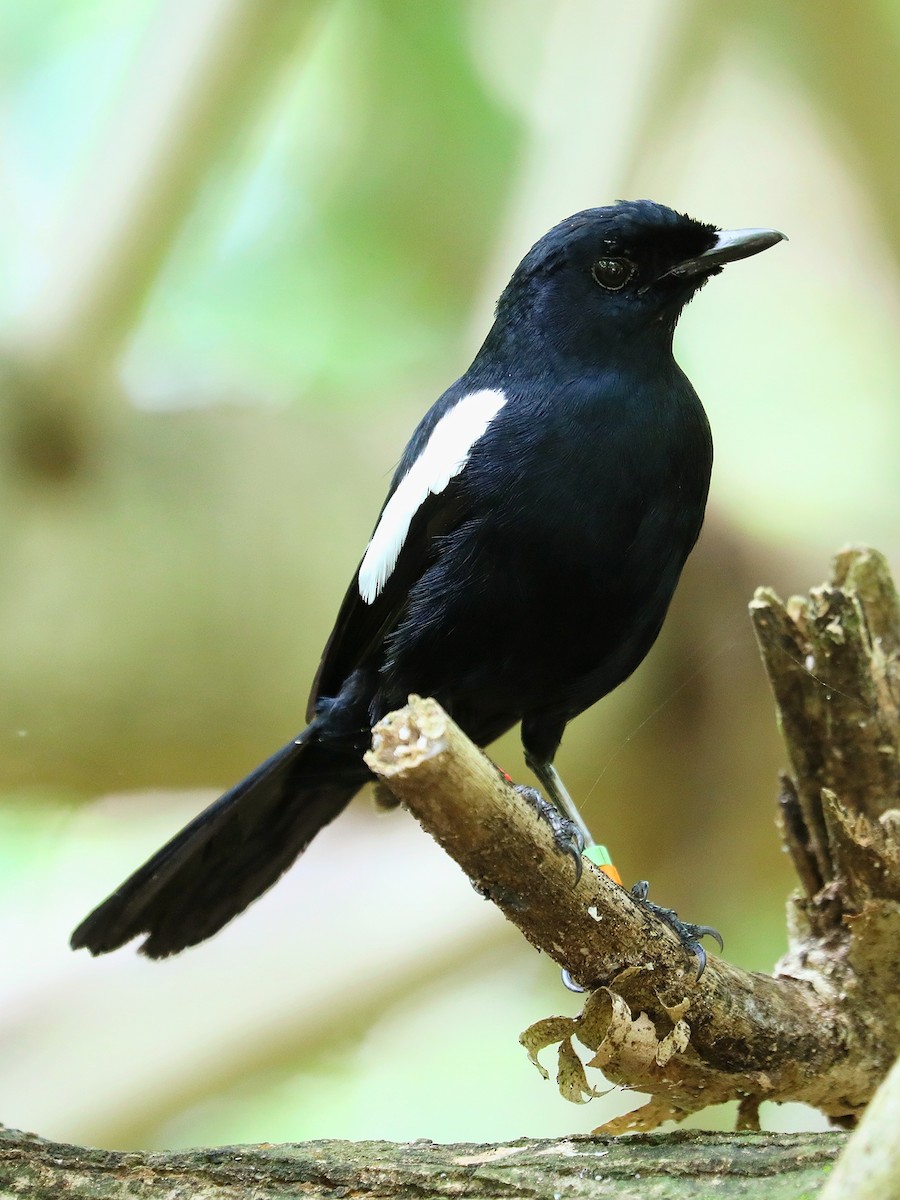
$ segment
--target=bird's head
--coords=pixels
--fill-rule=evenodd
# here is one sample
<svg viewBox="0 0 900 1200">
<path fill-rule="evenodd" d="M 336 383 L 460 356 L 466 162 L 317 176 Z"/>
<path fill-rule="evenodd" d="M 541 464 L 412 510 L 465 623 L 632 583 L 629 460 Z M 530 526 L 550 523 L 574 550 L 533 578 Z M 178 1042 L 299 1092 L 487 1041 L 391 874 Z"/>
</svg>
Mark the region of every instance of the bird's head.
<svg viewBox="0 0 900 1200">
<path fill-rule="evenodd" d="M 671 345 L 671 335 L 682 308 L 712 275 L 718 274 L 726 263 L 753 255 L 784 240 L 784 235 L 772 229 L 721 230 L 646 199 L 581 211 L 558 224 L 532 247 L 512 276 L 497 305 L 497 323 L 547 340 L 558 347 L 588 353 L 639 335 Z"/>
</svg>

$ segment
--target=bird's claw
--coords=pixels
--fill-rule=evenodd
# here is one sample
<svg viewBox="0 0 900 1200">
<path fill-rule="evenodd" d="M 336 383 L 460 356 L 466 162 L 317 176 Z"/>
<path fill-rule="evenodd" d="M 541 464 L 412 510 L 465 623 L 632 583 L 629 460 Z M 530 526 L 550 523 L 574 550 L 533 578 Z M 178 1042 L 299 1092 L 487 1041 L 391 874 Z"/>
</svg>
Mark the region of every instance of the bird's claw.
<svg viewBox="0 0 900 1200">
<path fill-rule="evenodd" d="M 573 858 L 575 866 L 576 883 L 580 880 L 583 869 L 584 836 L 578 826 L 561 815 L 555 806 L 544 798 L 537 789 L 524 785 L 515 785 L 515 791 L 529 803 L 539 817 L 549 825 L 557 848 L 561 853 L 568 854 Z"/>
<path fill-rule="evenodd" d="M 648 900 L 649 886 L 648 881 L 640 881 L 631 887 L 631 895 L 643 906 L 665 923 L 674 931 L 685 950 L 697 958 L 698 967 L 696 977 L 699 981 L 707 966 L 707 954 L 699 939 L 709 936 L 717 943 L 721 952 L 724 948 L 724 942 L 718 930 L 708 925 L 699 925 L 681 920 L 674 910 L 660 906 Z"/>
<path fill-rule="evenodd" d="M 561 971 L 561 979 L 564 986 L 571 992 L 583 994 L 587 990 L 576 983 L 567 969 L 563 968 Z"/>
</svg>

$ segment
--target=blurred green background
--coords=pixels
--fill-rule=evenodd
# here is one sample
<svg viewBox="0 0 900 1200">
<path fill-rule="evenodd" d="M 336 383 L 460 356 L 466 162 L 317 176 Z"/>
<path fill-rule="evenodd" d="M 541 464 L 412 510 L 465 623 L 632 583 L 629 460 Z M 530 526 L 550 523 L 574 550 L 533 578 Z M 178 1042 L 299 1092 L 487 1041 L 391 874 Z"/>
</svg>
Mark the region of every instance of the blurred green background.
<svg viewBox="0 0 900 1200">
<path fill-rule="evenodd" d="M 483 1140 L 587 1130 L 639 1101 L 617 1089 L 582 1110 L 567 1104 L 529 1065 L 515 1037 L 534 1018 L 578 1009 L 551 962 L 538 958 L 404 813 L 377 817 L 365 797 L 318 839 L 295 871 L 215 940 L 170 962 L 149 964 L 128 950 L 98 962 L 67 951 L 67 934 L 84 913 L 198 808 L 298 730 L 316 660 L 409 430 L 480 345 L 496 294 L 527 247 L 562 216 L 621 197 L 648 196 L 725 226 L 776 225 L 791 243 L 731 269 L 688 308 L 677 336 L 678 355 L 709 410 L 717 456 L 708 522 L 659 644 L 633 680 L 571 726 L 558 763 L 628 880 L 649 876 L 656 899 L 722 929 L 733 962 L 767 971 L 784 948 L 783 907 L 792 881 L 774 829 L 776 774 L 783 757 L 745 609 L 758 582 L 789 594 L 824 579 L 832 551 L 849 540 L 875 544 L 900 566 L 900 407 L 898 403 L 900 10 L 895 3 L 641 0 L 333 0 L 3 0 L 0 4 L 0 662 L 0 1120 L 56 1138 L 127 1148 L 330 1136 Z M 822 1127 L 811 1110 L 767 1107 L 768 1127 Z M 507 771 L 527 780 L 515 737 L 494 750 Z"/>
</svg>

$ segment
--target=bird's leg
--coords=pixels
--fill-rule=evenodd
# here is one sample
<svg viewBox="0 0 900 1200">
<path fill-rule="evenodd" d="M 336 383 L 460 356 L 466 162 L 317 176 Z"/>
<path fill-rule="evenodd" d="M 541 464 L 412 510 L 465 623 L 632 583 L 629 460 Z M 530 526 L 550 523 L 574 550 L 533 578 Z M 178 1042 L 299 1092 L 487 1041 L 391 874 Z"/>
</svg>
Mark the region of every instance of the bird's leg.
<svg viewBox="0 0 900 1200">
<path fill-rule="evenodd" d="M 639 904 L 665 923 L 675 932 L 685 950 L 696 956 L 698 965 L 697 980 L 701 977 L 707 965 L 707 955 L 699 940 L 707 935 L 718 943 L 721 952 L 725 947 L 720 932 L 713 927 L 682 921 L 674 910 L 662 907 L 648 900 L 649 885 L 647 881 L 640 881 L 631 888 L 631 895 Z"/>
<path fill-rule="evenodd" d="M 555 768 L 552 762 L 538 762 L 526 755 L 526 763 L 536 776 L 558 812 L 574 827 L 580 837 L 582 849 L 594 845 L 594 840 L 576 805 Z"/>
<path fill-rule="evenodd" d="M 669 926 L 676 934 L 685 950 L 697 957 L 697 981 L 703 974 L 707 964 L 707 955 L 699 940 L 706 936 L 713 938 L 719 945 L 720 951 L 724 949 L 724 943 L 719 931 L 712 927 L 682 921 L 673 910 L 655 904 L 647 899 L 649 888 L 648 881 L 639 881 L 630 890 L 631 895 L 640 905 Z M 568 970 L 563 969 L 561 975 L 564 986 L 572 992 L 582 993 L 587 990 L 576 983 Z"/>
<path fill-rule="evenodd" d="M 545 799 L 537 789 L 526 785 L 515 785 L 515 791 L 530 804 L 538 816 L 550 826 L 557 849 L 573 858 L 577 883 L 581 876 L 583 867 L 582 858 L 584 847 L 580 829 L 561 814 L 553 803 Z"/>
<path fill-rule="evenodd" d="M 538 815 L 550 825 L 557 848 L 562 852 L 572 856 L 576 867 L 576 882 L 580 879 L 582 871 L 582 855 L 586 846 L 592 846 L 594 842 L 588 829 L 552 764 L 535 758 L 526 751 L 526 763 L 536 776 L 543 787 L 548 799 L 531 787 L 519 786 L 516 790 L 531 803 Z"/>
<path fill-rule="evenodd" d="M 576 882 L 582 873 L 581 856 L 584 850 L 596 845 L 578 809 L 563 783 L 552 762 L 530 753 L 526 748 L 526 763 L 537 778 L 552 803 L 548 803 L 533 789 L 520 787 L 516 790 L 527 797 L 541 817 L 550 824 L 558 848 L 576 858 Z M 714 927 L 682 921 L 673 910 L 658 905 L 648 900 L 649 884 L 642 880 L 631 889 L 631 895 L 643 907 L 670 927 L 676 934 L 685 950 L 697 958 L 697 979 L 701 977 L 706 967 L 707 955 L 701 943 L 702 938 L 711 936 L 723 950 L 723 938 Z M 568 974 L 563 971 L 563 982 L 570 990 L 581 991 Z"/>
</svg>

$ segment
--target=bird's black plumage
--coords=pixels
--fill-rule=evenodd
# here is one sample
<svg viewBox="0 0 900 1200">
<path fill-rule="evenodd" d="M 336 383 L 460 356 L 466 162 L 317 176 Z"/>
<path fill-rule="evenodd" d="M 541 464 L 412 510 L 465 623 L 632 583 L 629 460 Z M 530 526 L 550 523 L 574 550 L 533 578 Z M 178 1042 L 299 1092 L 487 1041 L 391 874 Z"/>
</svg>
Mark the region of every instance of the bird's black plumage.
<svg viewBox="0 0 900 1200">
<path fill-rule="evenodd" d="M 493 328 L 469 369 L 427 412 L 403 454 L 365 557 L 346 594 L 313 687 L 306 730 L 182 830 L 89 916 L 73 934 L 72 944 L 101 954 L 145 933 L 142 952 L 160 958 L 209 937 L 271 885 L 369 777 L 362 760 L 371 724 L 415 692 L 434 696 L 477 743 L 485 745 L 520 721 L 526 754 L 544 783 L 567 722 L 623 681 L 644 658 L 659 632 L 679 576 L 702 525 L 712 462 L 712 441 L 703 407 L 671 353 L 674 328 L 685 302 L 725 263 L 773 245 L 782 235 L 752 230 L 729 235 L 647 200 L 579 212 L 554 228 L 528 252 L 499 299 Z"/>
</svg>

